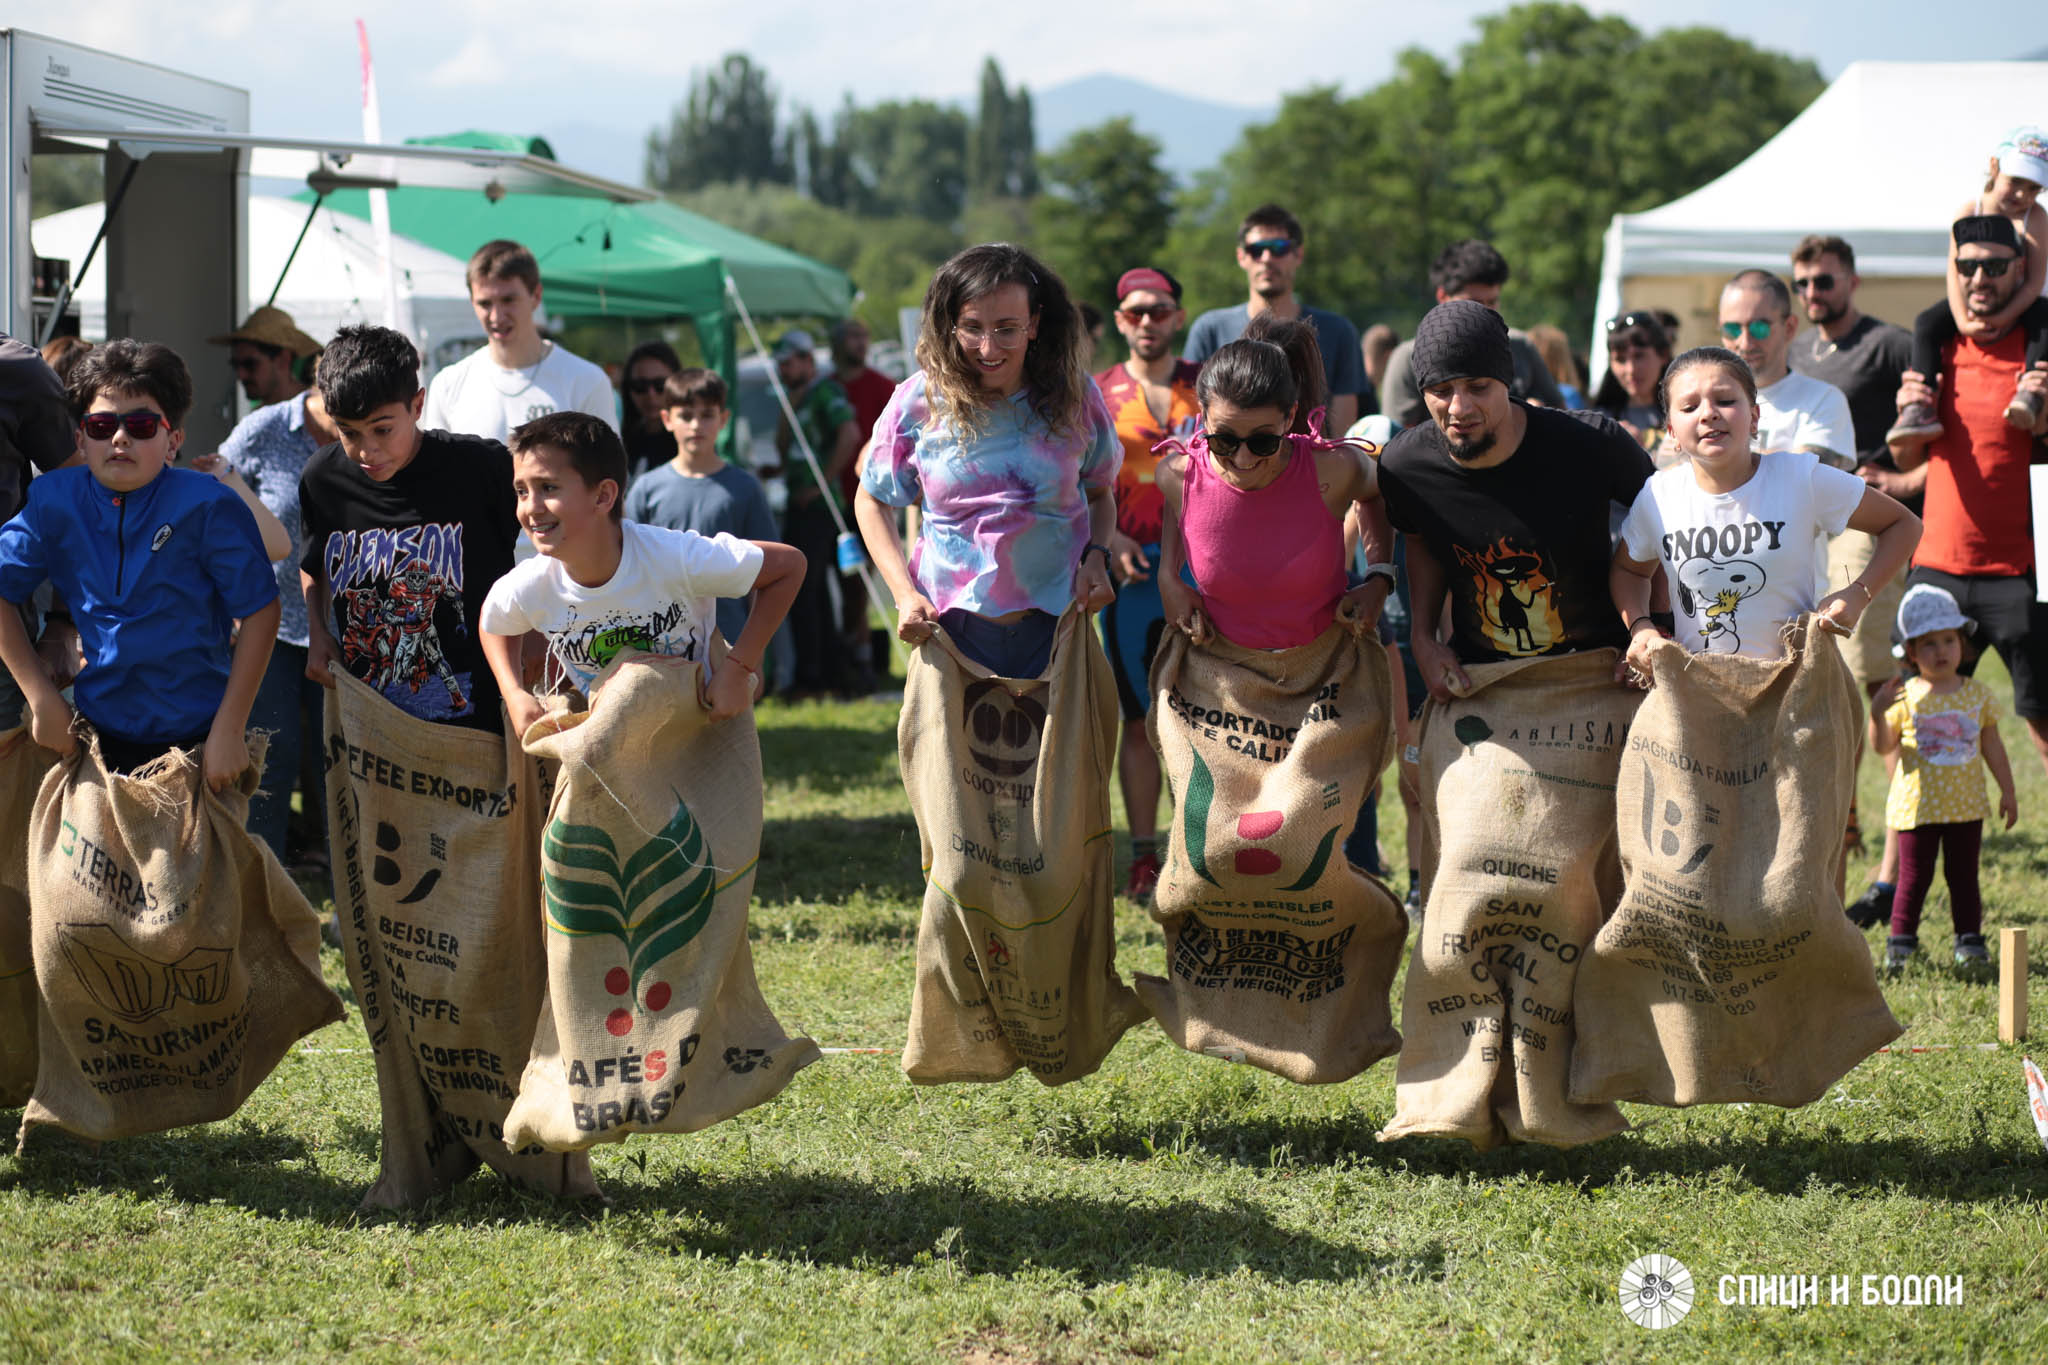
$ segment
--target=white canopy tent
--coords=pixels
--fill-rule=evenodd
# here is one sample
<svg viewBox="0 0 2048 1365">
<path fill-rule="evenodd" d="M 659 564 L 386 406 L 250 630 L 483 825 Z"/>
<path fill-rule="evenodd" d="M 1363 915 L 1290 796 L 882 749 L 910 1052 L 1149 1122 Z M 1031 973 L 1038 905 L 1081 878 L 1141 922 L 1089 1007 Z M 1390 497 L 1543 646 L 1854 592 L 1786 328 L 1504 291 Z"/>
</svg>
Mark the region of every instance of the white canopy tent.
<svg viewBox="0 0 2048 1365">
<path fill-rule="evenodd" d="M 1587 352 L 1595 382 L 1605 369 L 1604 323 L 1629 308 L 1667 307 L 1680 314 L 1684 344 L 1704 344 L 1712 334 L 1721 283 L 1738 270 L 1757 266 L 1788 274 L 1790 252 L 1807 233 L 1839 234 L 1852 245 L 1863 284 L 1858 307 L 1902 325 L 1943 294 L 1949 226 L 1957 206 L 1982 188 L 1984 165 L 2003 135 L 2018 124 L 2048 122 L 2048 61 L 1962 63 L 1859 62 L 1852 64 L 1817 99 L 1751 156 L 1714 181 L 1679 199 L 1642 213 L 1615 215 L 1606 235 L 1594 333 Z"/>
<path fill-rule="evenodd" d="M 308 205 L 287 198 L 252 194 L 248 200 L 248 296 L 252 307 L 268 299 L 285 271 L 275 304 L 291 314 L 300 329 L 324 343 L 343 325 L 383 321 L 384 274 L 372 226 L 362 219 L 321 206 L 307 228 Z M 406 237 L 394 236 L 391 242 L 401 290 L 409 294 L 424 355 L 440 341 L 480 334 L 468 298 L 464 261 Z M 43 217 L 32 224 L 31 237 L 37 257 L 82 260 L 105 215 L 104 205 L 92 204 Z M 106 337 L 105 256 L 96 256 L 72 292 L 83 336 L 96 340 Z M 229 332 L 241 319 L 222 319 L 216 331 Z M 295 257 L 290 254 L 302 228 L 307 231 Z"/>
</svg>

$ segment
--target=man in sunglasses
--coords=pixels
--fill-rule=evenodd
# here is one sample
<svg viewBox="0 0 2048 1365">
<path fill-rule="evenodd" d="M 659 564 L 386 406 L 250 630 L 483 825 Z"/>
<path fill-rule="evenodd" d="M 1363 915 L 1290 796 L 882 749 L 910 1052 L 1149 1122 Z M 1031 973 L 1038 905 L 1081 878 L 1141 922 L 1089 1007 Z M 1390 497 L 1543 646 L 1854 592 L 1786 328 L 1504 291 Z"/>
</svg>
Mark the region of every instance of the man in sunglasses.
<svg viewBox="0 0 2048 1365">
<path fill-rule="evenodd" d="M 1751 368 L 1757 385 L 1760 415 L 1756 437 L 1756 452 L 1807 451 L 1842 469 L 1854 467 L 1855 432 L 1846 396 L 1836 387 L 1791 370 L 1788 362 L 1798 322 L 1792 312 L 1790 291 L 1780 277 L 1769 271 L 1752 269 L 1739 272 L 1724 285 L 1719 304 L 1720 343 L 1740 356 Z"/>
<path fill-rule="evenodd" d="M 1498 312 L 1500 297 L 1511 272 L 1508 263 L 1491 244 L 1479 239 L 1462 239 L 1444 248 L 1431 264 L 1430 275 L 1438 304 L 1460 298 L 1478 302 Z M 1428 411 L 1413 371 L 1412 342 L 1397 345 L 1387 362 L 1381 397 L 1382 409 L 1405 428 L 1428 421 Z M 1508 335 L 1513 367 L 1510 397 L 1562 409 L 1565 401 L 1539 352 L 1524 332 L 1510 328 Z"/>
<path fill-rule="evenodd" d="M 308 385 L 298 372 L 301 362 L 320 353 L 322 345 L 297 327 L 289 312 L 268 304 L 253 311 L 240 327 L 229 333 L 208 338 L 209 344 L 231 346 L 231 365 L 247 398 L 260 407 L 280 403 L 306 391 Z"/>
<path fill-rule="evenodd" d="M 1301 304 L 1293 289 L 1304 255 L 1303 227 L 1297 218 L 1282 205 L 1267 203 L 1251 211 L 1240 224 L 1236 260 L 1249 279 L 1249 302 L 1203 312 L 1190 327 L 1184 351 L 1187 360 L 1198 366 L 1223 345 L 1241 338 L 1253 317 L 1269 312 L 1282 319 L 1305 317 L 1314 328 L 1322 356 L 1329 398 L 1324 430 L 1341 436 L 1359 416 L 1378 411 L 1377 397 L 1366 374 L 1356 326 L 1338 314 Z"/>
<path fill-rule="evenodd" d="M 1945 346 L 1939 395 L 1917 371 L 1907 369 L 1894 403 L 1901 413 L 1914 404 L 1927 404 L 1941 419 L 1942 436 L 1908 435 L 1891 441 L 1891 450 L 1902 471 L 1926 465 L 1924 531 L 1907 584 L 1931 583 L 1948 590 L 1977 627 L 1972 643 L 1998 651 L 2012 679 L 2015 711 L 2024 721 L 2037 750 L 2048 766 L 2048 605 L 2035 600 L 2036 577 L 2028 465 L 2043 456 L 2040 439 L 2048 430 L 2048 403 L 2029 431 L 2013 427 L 2004 415 L 2017 390 L 2048 399 L 2048 363 L 2029 368 L 2025 363 L 2026 332 L 2017 322 L 1994 334 L 1957 337 Z M 1965 284 L 1964 303 L 1972 318 L 1990 318 L 2011 301 L 2024 281 L 2019 238 L 2009 218 L 1989 215 L 1957 219 L 1952 228 L 1954 266 Z"/>
</svg>

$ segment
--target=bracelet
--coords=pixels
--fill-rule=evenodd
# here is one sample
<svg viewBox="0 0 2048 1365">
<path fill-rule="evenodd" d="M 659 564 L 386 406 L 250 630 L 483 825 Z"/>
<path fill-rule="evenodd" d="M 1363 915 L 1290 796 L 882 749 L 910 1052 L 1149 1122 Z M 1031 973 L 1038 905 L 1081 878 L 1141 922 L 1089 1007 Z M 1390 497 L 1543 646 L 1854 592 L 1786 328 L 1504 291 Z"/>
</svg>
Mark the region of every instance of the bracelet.
<svg viewBox="0 0 2048 1365">
<path fill-rule="evenodd" d="M 747 664 L 735 655 L 729 652 L 725 657 L 726 661 L 735 664 L 756 678 L 760 676 L 758 669 Z"/>
<path fill-rule="evenodd" d="M 1079 561 L 1085 563 L 1088 554 L 1099 551 L 1104 557 L 1105 572 L 1109 569 L 1113 562 L 1110 552 L 1107 547 L 1098 543 L 1090 542 L 1085 546 Z"/>
<path fill-rule="evenodd" d="M 1868 584 L 1860 579 L 1851 579 L 1849 586 L 1859 587 L 1866 593 L 1866 605 L 1874 602 L 1874 594 Z"/>
<path fill-rule="evenodd" d="M 1379 563 L 1368 563 L 1364 568 L 1361 575 L 1361 579 L 1367 581 L 1376 576 L 1383 576 L 1391 586 L 1396 582 L 1397 574 L 1396 567 L 1389 561 Z"/>
<path fill-rule="evenodd" d="M 1637 616 L 1628 622 L 1626 629 L 1630 636 L 1633 637 L 1635 625 L 1643 623 L 1647 623 L 1662 636 L 1662 632 L 1650 615 L 1645 614 Z"/>
</svg>

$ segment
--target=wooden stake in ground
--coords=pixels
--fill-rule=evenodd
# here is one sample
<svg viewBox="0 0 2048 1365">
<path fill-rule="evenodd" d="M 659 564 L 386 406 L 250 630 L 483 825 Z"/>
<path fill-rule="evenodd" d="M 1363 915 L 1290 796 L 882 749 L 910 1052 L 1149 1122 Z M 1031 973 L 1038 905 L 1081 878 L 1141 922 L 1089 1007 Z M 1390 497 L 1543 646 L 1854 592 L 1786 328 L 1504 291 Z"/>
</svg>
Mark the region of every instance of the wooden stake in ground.
<svg viewBox="0 0 2048 1365">
<path fill-rule="evenodd" d="M 2027 981 L 2028 977 L 2027 932 L 2025 928 L 2005 928 L 2000 931 L 1999 998 L 1999 1040 L 2004 1043 L 2018 1042 L 2026 1037 L 2028 1026 Z"/>
</svg>

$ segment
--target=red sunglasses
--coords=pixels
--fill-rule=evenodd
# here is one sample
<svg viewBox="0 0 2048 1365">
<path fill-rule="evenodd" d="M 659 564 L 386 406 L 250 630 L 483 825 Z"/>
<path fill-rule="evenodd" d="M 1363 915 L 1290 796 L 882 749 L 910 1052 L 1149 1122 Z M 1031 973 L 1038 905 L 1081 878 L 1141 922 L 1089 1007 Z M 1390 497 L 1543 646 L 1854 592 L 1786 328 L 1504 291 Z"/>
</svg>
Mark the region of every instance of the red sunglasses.
<svg viewBox="0 0 2048 1365">
<path fill-rule="evenodd" d="M 99 441 L 110 440 L 123 426 L 134 440 L 148 440 L 156 436 L 160 428 L 169 426 L 168 419 L 156 412 L 148 410 L 134 410 L 119 414 L 101 412 L 87 415 L 82 424 L 86 437 Z"/>
</svg>

